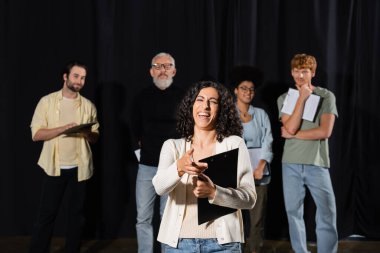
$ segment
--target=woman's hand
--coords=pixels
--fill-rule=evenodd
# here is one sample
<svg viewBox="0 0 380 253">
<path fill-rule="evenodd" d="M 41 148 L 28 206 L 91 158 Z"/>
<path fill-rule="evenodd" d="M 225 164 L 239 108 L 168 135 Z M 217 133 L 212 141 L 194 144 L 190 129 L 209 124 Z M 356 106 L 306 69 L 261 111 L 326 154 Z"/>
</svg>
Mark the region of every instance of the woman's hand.
<svg viewBox="0 0 380 253">
<path fill-rule="evenodd" d="M 194 187 L 193 191 L 194 195 L 198 198 L 211 198 L 213 199 L 215 197 L 216 189 L 215 185 L 209 177 L 202 173 L 197 176 L 199 177 L 193 177 L 193 187 Z"/>
<path fill-rule="evenodd" d="M 177 168 L 178 174 L 180 177 L 185 173 L 187 173 L 191 175 L 198 175 L 204 171 L 206 168 L 207 170 L 208 165 L 207 163 L 195 162 L 194 162 L 192 157 L 194 150 L 192 147 L 191 149 L 184 154 L 177 162 Z"/>
<path fill-rule="evenodd" d="M 264 170 L 266 165 L 266 161 L 262 159 L 261 159 L 258 164 L 256 168 L 253 173 L 254 179 L 259 180 L 263 178 Z"/>
</svg>

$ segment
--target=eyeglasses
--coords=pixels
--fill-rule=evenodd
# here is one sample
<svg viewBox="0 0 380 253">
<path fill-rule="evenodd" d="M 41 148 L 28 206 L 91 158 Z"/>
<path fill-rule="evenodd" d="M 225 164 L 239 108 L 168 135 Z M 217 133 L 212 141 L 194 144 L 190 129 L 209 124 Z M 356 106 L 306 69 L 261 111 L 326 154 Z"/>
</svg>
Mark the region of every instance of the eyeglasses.
<svg viewBox="0 0 380 253">
<path fill-rule="evenodd" d="M 255 91 L 254 87 L 250 88 L 249 88 L 245 86 L 241 86 L 237 87 L 240 89 L 245 93 L 249 92 L 253 93 Z"/>
<path fill-rule="evenodd" d="M 162 64 L 156 63 L 154 64 L 152 64 L 152 68 L 156 69 L 157 70 L 161 70 L 162 66 L 165 70 L 170 70 L 174 65 L 175 64 L 169 63 Z"/>
</svg>

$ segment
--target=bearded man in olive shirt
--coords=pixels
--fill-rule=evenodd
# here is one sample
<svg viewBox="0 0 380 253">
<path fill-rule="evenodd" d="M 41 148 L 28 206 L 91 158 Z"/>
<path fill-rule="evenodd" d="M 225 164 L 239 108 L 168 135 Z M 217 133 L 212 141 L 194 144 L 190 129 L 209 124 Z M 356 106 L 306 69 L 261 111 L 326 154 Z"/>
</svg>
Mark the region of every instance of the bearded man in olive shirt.
<svg viewBox="0 0 380 253">
<path fill-rule="evenodd" d="M 304 54 L 296 54 L 291 61 L 291 73 L 299 94 L 295 107 L 291 115 L 280 112 L 287 94 L 281 95 L 277 100 L 280 113 L 280 119 L 283 125 L 281 129 L 282 137 L 286 139 L 282 159 L 283 189 L 291 242 L 293 250 L 297 253 L 307 253 L 305 225 L 303 218 L 304 199 L 307 186 L 317 207 L 316 222 L 317 248 L 318 252 L 331 253 L 337 252 L 338 240 L 336 225 L 336 206 L 334 193 L 329 172 L 330 163 L 329 156 L 328 138 L 331 136 L 335 120 L 338 115 L 334 95 L 331 91 L 317 86 L 312 85 L 311 81 L 315 74 L 317 63 L 313 56 Z M 317 111 L 314 121 L 309 121 L 302 118 L 306 101 L 312 93 L 321 97 L 320 106 Z"/>
<path fill-rule="evenodd" d="M 169 53 L 160 53 L 152 58 L 150 72 L 154 85 L 146 88 L 136 97 L 133 109 L 131 123 L 136 147 L 134 148 L 139 149 L 140 156 L 139 165 L 136 182 L 136 196 L 137 218 L 136 228 L 139 253 L 153 253 L 154 243 L 153 226 L 152 222 L 154 213 L 154 204 L 157 196 L 152 183 L 152 179 L 155 175 L 157 170 L 161 148 L 165 140 L 173 138 L 180 138 L 176 131 L 176 111 L 182 96 L 182 90 L 172 84 L 176 73 L 175 60 Z M 160 215 L 162 216 L 165 207 L 167 196 L 160 196 Z"/>
</svg>

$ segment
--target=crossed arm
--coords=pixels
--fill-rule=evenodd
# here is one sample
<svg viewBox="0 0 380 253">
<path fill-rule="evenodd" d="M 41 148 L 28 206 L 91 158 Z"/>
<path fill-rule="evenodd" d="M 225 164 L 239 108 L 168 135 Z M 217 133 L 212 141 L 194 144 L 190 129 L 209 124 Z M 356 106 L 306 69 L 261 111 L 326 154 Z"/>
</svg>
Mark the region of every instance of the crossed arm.
<svg viewBox="0 0 380 253">
<path fill-rule="evenodd" d="M 304 140 L 311 140 L 326 139 L 330 137 L 332 133 L 333 128 L 335 121 L 335 114 L 322 114 L 320 120 L 320 125 L 315 128 L 304 130 L 299 130 L 300 126 L 300 122 L 298 125 L 298 128 L 294 128 L 295 125 L 291 118 L 294 115 L 282 115 L 281 120 L 283 125 L 281 128 L 281 133 L 282 137 L 287 139 L 294 138 Z M 301 118 L 299 121 L 301 122 Z"/>
</svg>

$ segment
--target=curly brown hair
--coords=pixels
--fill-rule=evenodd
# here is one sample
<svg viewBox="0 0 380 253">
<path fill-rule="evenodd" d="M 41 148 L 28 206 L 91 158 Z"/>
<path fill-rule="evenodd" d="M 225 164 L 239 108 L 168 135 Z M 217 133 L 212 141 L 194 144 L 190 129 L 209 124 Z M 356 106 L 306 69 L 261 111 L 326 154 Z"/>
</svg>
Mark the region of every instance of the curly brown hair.
<svg viewBox="0 0 380 253">
<path fill-rule="evenodd" d="M 295 54 L 291 61 L 291 70 L 293 70 L 295 68 L 301 69 L 302 68 L 307 68 L 311 70 L 313 72 L 315 72 L 317 67 L 317 62 L 314 56 L 305 54 Z"/>
<path fill-rule="evenodd" d="M 194 84 L 189 88 L 181 102 L 177 114 L 177 130 L 183 138 L 184 137 L 188 141 L 190 141 L 194 133 L 194 129 L 193 106 L 196 98 L 201 90 L 208 87 L 216 88 L 219 96 L 219 107 L 217 115 L 217 119 L 215 128 L 217 135 L 217 140 L 220 142 L 226 137 L 233 135 L 242 136 L 242 127 L 232 95 L 226 87 L 221 84 L 211 81 L 201 81 Z"/>
</svg>

